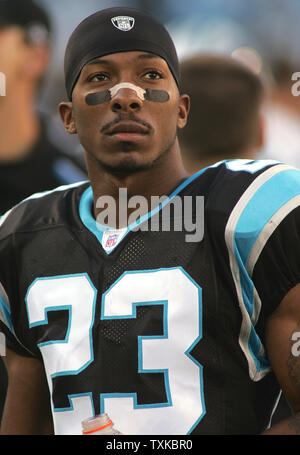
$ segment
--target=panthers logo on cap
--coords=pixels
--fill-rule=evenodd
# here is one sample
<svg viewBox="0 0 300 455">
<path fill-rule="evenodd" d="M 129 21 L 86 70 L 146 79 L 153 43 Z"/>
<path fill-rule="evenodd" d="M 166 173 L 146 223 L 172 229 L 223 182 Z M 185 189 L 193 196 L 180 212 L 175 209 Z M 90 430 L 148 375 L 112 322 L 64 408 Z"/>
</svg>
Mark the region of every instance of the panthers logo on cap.
<svg viewBox="0 0 300 455">
<path fill-rule="evenodd" d="M 134 27 L 135 19 L 131 17 L 127 16 L 116 16 L 111 19 L 112 22 L 115 27 L 122 31 L 128 31 L 132 29 Z"/>
</svg>

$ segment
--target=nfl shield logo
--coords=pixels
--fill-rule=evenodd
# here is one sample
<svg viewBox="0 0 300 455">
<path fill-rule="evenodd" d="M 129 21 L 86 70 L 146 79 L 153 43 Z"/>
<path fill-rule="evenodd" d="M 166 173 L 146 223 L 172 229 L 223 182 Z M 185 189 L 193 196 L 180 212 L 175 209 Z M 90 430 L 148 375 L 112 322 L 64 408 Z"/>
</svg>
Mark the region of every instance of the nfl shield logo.
<svg viewBox="0 0 300 455">
<path fill-rule="evenodd" d="M 114 26 L 120 30 L 123 31 L 128 31 L 132 29 L 134 27 L 135 19 L 131 17 L 127 16 L 116 16 L 118 17 L 113 17 L 111 20 Z"/>
<path fill-rule="evenodd" d="M 107 248 L 111 248 L 116 245 L 117 239 L 118 239 L 118 235 L 114 234 L 112 235 L 110 235 L 107 240 L 106 243 L 105 247 Z"/>
</svg>

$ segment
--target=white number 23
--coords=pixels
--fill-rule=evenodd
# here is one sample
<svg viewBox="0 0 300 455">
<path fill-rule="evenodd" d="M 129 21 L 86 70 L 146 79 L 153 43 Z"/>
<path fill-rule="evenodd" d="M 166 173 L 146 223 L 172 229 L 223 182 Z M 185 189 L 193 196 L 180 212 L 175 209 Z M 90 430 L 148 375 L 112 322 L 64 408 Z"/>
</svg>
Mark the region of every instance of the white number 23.
<svg viewBox="0 0 300 455">
<path fill-rule="evenodd" d="M 137 307 L 143 305 L 163 305 L 163 336 L 138 336 L 138 373 L 164 373 L 167 403 L 162 403 L 138 405 L 136 393 L 112 393 L 100 394 L 101 412 L 107 412 L 118 430 L 127 435 L 189 434 L 199 422 L 205 413 L 203 389 L 202 367 L 189 353 L 202 337 L 202 310 L 201 289 L 182 268 L 172 268 L 135 272 L 126 272 L 102 295 L 101 320 L 135 318 Z M 51 394 L 53 390 L 52 383 L 54 376 L 75 375 L 86 369 L 94 361 L 93 352 L 92 331 L 95 315 L 97 292 L 87 274 L 79 274 L 36 279 L 29 288 L 26 297 L 27 310 L 30 327 L 48 324 L 48 312 L 62 310 L 69 312 L 67 333 L 64 340 L 54 340 L 40 343 L 39 347 L 42 354 Z M 70 407 L 53 409 L 53 417 L 56 434 L 81 434 L 81 421 L 94 414 L 92 395 L 80 392 L 68 396 Z"/>
</svg>

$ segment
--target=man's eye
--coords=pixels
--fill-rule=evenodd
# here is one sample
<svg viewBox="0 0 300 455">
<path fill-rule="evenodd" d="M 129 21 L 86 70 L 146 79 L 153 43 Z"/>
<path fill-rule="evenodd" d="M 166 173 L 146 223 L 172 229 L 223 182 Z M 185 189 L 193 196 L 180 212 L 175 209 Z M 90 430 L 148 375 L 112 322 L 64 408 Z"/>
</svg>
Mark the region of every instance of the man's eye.
<svg viewBox="0 0 300 455">
<path fill-rule="evenodd" d="M 148 79 L 154 80 L 159 79 L 163 78 L 162 77 L 162 74 L 159 72 L 155 70 L 150 70 L 152 71 L 148 71 L 145 75 L 145 78 Z"/>
<path fill-rule="evenodd" d="M 96 74 L 95 74 L 89 77 L 89 82 L 95 82 L 104 81 L 108 80 L 108 76 L 104 73 L 98 73 Z"/>
</svg>

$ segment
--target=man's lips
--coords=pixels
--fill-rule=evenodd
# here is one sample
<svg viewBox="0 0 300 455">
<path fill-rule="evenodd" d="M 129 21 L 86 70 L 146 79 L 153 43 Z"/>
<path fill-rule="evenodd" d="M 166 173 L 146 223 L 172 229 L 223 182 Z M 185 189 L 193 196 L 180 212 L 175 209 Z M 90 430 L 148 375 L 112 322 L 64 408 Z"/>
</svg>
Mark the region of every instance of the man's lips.
<svg viewBox="0 0 300 455">
<path fill-rule="evenodd" d="M 121 121 L 106 131 L 105 134 L 108 135 L 112 136 L 118 134 L 133 134 L 144 135 L 149 134 L 149 130 L 147 127 L 132 121 L 128 122 L 129 121 Z"/>
</svg>

